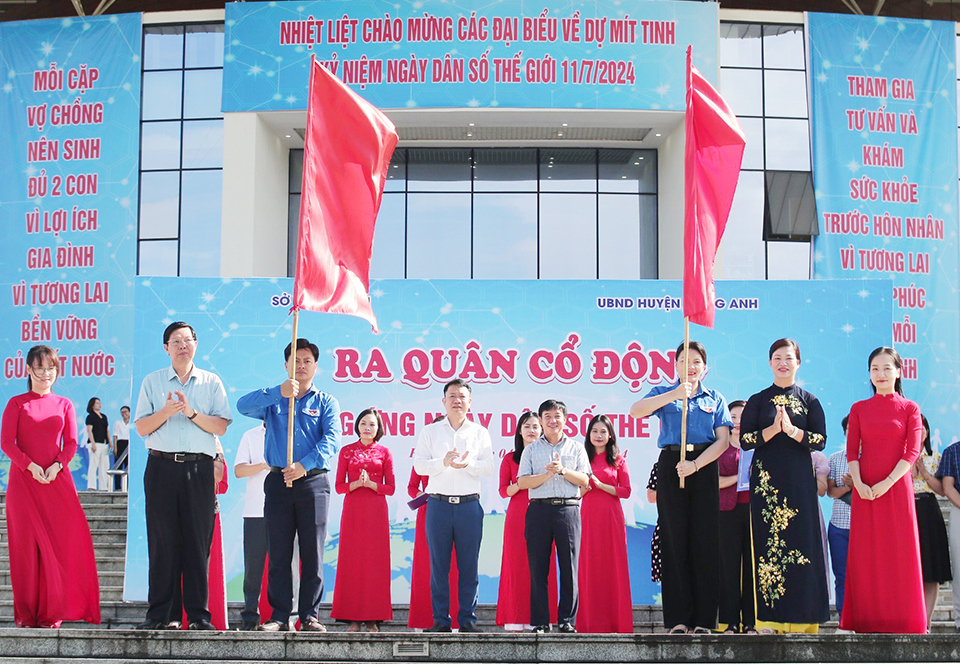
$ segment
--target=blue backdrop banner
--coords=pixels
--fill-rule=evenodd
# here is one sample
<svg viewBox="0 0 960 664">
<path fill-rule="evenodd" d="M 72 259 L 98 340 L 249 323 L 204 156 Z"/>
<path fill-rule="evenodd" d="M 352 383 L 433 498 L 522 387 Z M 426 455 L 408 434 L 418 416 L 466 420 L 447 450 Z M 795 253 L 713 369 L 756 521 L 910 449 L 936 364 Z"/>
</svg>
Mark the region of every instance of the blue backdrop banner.
<svg viewBox="0 0 960 664">
<path fill-rule="evenodd" d="M 515 0 L 480 6 L 470 11 L 440 0 L 409 2 L 330 0 L 306 2 L 227 3 L 222 105 L 225 112 L 306 109 L 309 65 L 311 54 L 374 105 L 383 108 L 441 107 L 572 108 L 683 110 L 685 98 L 685 48 L 692 43 L 696 65 L 711 82 L 717 83 L 718 11 L 716 3 L 628 0 L 606 0 L 557 8 Z"/>
<path fill-rule="evenodd" d="M 934 445 L 949 444 L 958 434 L 960 318 L 958 296 L 958 242 L 957 87 L 955 27 L 954 23 L 846 15 L 808 14 L 815 192 L 821 232 L 815 243 L 815 276 L 820 278 L 885 277 L 893 279 L 894 313 L 893 340 L 904 360 L 904 385 L 908 397 L 917 401 L 935 429 Z"/>
<path fill-rule="evenodd" d="M 139 13 L 104 17 L 72 18 L 0 23 L 0 128 L 0 253 L 0 292 L 5 300 L 0 324 L 4 369 L 0 387 L 2 402 L 26 390 L 25 356 L 30 347 L 43 342 L 59 350 L 63 370 L 54 391 L 71 398 L 77 408 L 82 440 L 88 398 L 98 396 L 111 423 L 119 416 L 119 408 L 129 401 L 132 368 L 133 282 L 135 276 L 139 148 L 141 20 Z M 86 451 L 82 450 L 70 465 L 79 489 L 87 488 Z M 5 486 L 9 460 L 3 457 L 0 485 Z"/>
<path fill-rule="evenodd" d="M 354 442 L 353 418 L 371 404 L 383 410 L 387 434 L 381 442 L 390 448 L 395 458 L 397 492 L 388 501 L 391 523 L 392 601 L 408 601 L 415 515 L 406 505 L 414 444 L 422 427 L 442 411 L 442 385 L 455 376 L 473 382 L 473 416 L 490 431 L 498 458 L 512 450 L 516 416 L 550 397 L 563 399 L 569 408 L 567 434 L 581 441 L 592 414 L 609 414 L 632 474 L 633 494 L 622 503 L 626 520 L 633 603 L 658 603 L 660 587 L 650 581 L 650 543 L 657 508 L 647 502 L 644 488 L 657 455 L 658 420 L 629 418 L 629 407 L 654 385 L 674 380 L 673 352 L 682 339 L 679 282 L 635 281 L 443 281 L 389 280 L 371 284 L 374 306 L 384 332 L 375 337 L 366 322 L 352 317 L 301 313 L 299 333 L 322 348 L 315 384 L 337 397 L 343 410 L 344 444 Z M 803 350 L 802 384 L 821 399 L 829 419 L 829 453 L 843 445 L 839 422 L 853 401 L 870 396 L 865 360 L 871 349 L 890 342 L 891 298 L 889 281 L 720 282 L 716 330 L 694 329 L 694 337 L 707 345 L 710 371 L 706 382 L 730 399 L 747 398 L 772 383 L 766 349 L 781 336 L 795 337 Z M 172 320 L 185 320 L 197 328 L 197 365 L 221 375 L 234 409 L 234 421 L 221 441 L 232 466 L 242 434 L 259 423 L 235 413 L 236 400 L 245 393 L 284 381 L 283 349 L 291 339 L 290 280 L 141 278 L 137 280 L 135 392 L 145 374 L 170 364 L 160 342 L 163 329 Z M 132 455 L 125 599 L 146 599 L 147 557 L 141 478 L 145 464 L 144 443 L 135 440 Z M 480 566 L 482 603 L 496 602 L 506 501 L 499 496 L 497 474 L 482 480 L 482 504 L 486 513 Z M 220 498 L 229 599 L 242 600 L 242 513 L 245 482 L 231 476 L 230 490 Z M 342 495 L 332 500 L 325 560 L 326 601 L 331 599 L 337 565 Z"/>
</svg>

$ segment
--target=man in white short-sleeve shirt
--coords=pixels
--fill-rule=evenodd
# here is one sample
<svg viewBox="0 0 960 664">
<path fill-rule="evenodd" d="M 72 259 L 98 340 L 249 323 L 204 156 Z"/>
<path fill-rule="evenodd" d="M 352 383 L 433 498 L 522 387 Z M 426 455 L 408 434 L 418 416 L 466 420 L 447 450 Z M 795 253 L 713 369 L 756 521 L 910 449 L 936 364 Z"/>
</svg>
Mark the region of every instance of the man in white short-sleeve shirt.
<svg viewBox="0 0 960 664">
<path fill-rule="evenodd" d="M 260 625 L 260 617 L 258 609 L 267 548 L 266 526 L 263 515 L 264 501 L 264 481 L 270 470 L 270 466 L 265 462 L 264 451 L 265 429 L 264 425 L 259 425 L 245 432 L 239 444 L 234 468 L 236 478 L 241 479 L 246 478 L 246 488 L 242 515 L 243 519 L 244 582 L 243 586 L 245 606 L 241 614 L 242 623 L 241 631 L 254 631 Z"/>
</svg>

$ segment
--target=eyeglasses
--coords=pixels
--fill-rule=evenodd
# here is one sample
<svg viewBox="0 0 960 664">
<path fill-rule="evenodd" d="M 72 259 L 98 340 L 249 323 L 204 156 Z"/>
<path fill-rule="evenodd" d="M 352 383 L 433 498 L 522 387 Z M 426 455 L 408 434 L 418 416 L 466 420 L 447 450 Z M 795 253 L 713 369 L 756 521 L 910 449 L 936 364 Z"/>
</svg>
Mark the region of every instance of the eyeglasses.
<svg viewBox="0 0 960 664">
<path fill-rule="evenodd" d="M 40 375 L 55 375 L 57 372 L 57 367 L 31 367 L 31 369 L 35 374 Z"/>
<path fill-rule="evenodd" d="M 167 345 L 180 347 L 181 346 L 185 347 L 195 343 L 196 339 L 193 337 L 189 337 L 185 338 L 172 338 L 168 340 Z"/>
</svg>

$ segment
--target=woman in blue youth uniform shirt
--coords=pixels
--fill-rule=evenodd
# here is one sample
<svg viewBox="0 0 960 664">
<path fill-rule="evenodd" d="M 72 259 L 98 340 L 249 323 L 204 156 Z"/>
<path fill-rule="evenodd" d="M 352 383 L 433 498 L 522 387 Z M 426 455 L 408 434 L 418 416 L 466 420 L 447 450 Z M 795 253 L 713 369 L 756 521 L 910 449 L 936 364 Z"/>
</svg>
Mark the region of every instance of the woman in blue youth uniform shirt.
<svg viewBox="0 0 960 664">
<path fill-rule="evenodd" d="M 707 368 L 707 355 L 702 344 L 691 340 L 688 346 L 687 372 L 684 377 L 684 353 L 682 343 L 676 352 L 676 373 L 679 378 L 677 384 L 654 387 L 646 396 L 631 407 L 631 416 L 639 418 L 655 415 L 660 419 L 659 447 L 661 451 L 657 465 L 657 502 L 659 517 L 662 560 L 662 595 L 664 626 L 672 633 L 706 633 L 716 628 L 719 602 L 719 476 L 715 462 L 727 447 L 732 422 L 726 401 L 719 392 L 704 387 L 701 382 Z M 688 398 L 686 460 L 680 461 L 683 399 Z M 680 478 L 684 478 L 686 488 L 680 489 Z"/>
</svg>

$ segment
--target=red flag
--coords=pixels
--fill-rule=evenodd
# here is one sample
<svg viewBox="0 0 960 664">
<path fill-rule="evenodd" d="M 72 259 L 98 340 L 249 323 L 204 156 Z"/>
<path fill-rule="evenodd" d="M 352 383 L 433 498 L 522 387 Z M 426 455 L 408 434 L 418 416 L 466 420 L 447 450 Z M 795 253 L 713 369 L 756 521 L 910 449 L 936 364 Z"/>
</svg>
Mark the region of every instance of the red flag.
<svg viewBox="0 0 960 664">
<path fill-rule="evenodd" d="M 692 47 L 688 46 L 687 57 L 685 185 L 683 311 L 691 322 L 712 328 L 715 314 L 715 294 L 713 274 L 716 252 L 724 231 L 736 188 L 745 145 L 745 138 L 737 118 L 720 95 L 692 64 Z"/>
<path fill-rule="evenodd" d="M 369 321 L 377 333 L 377 323 L 369 298 L 369 276 L 375 221 L 379 210 L 389 163 L 398 139 L 393 123 L 376 108 L 356 94 L 314 59 L 311 64 L 310 86 L 305 140 L 297 264 L 294 286 L 293 309 L 354 315 Z"/>
</svg>

